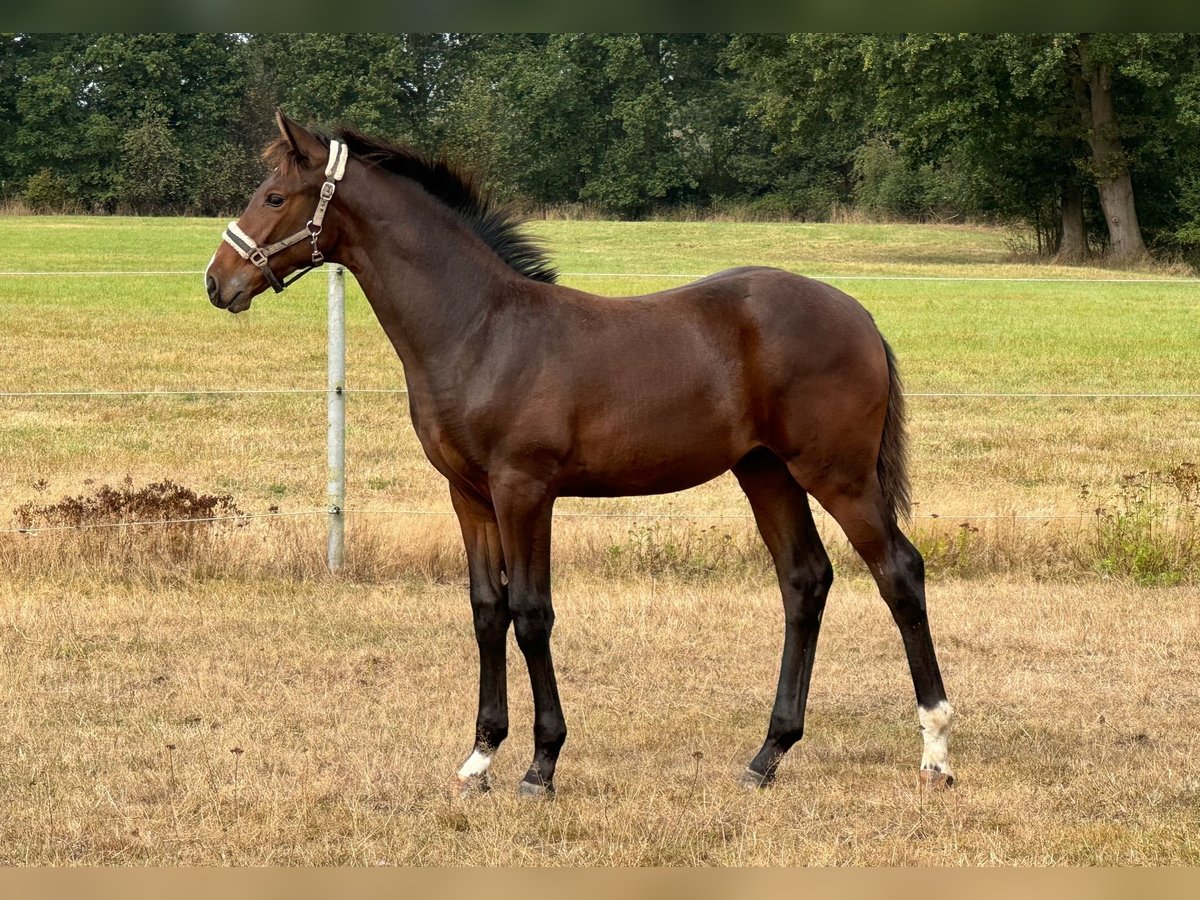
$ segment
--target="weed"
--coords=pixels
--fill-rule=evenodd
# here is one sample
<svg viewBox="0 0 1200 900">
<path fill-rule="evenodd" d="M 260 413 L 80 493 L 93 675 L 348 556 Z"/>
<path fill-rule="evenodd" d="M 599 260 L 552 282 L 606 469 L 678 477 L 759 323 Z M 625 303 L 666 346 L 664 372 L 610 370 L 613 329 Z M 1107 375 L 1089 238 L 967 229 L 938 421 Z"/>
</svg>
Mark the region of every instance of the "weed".
<svg viewBox="0 0 1200 900">
<path fill-rule="evenodd" d="M 1090 547 L 1094 569 L 1102 575 L 1126 577 L 1144 585 L 1171 585 L 1194 576 L 1200 569 L 1200 469 L 1194 463 L 1187 462 L 1164 469 L 1147 469 L 1122 476 L 1113 488 L 1098 493 L 1088 483 L 1081 488 L 1081 499 L 1091 507 L 1092 523 Z"/>
<path fill-rule="evenodd" d="M 661 522 L 637 523 L 627 530 L 624 541 L 609 544 L 604 548 L 601 561 L 601 571 L 608 577 L 634 576 L 669 577 L 691 580 L 708 578 L 718 574 L 742 573 L 764 570 L 767 558 L 755 535 L 747 533 L 736 538 L 731 530 L 715 526 L 678 528 Z"/>
<path fill-rule="evenodd" d="M 149 579 L 205 576 L 229 563 L 229 541 L 251 522 L 230 494 L 205 494 L 166 479 L 137 487 L 129 476 L 119 486 L 101 485 L 88 493 L 64 496 L 55 502 L 28 501 L 12 511 L 15 525 L 26 533 L 0 543 L 0 568 L 27 567 L 29 571 L 44 572 L 61 569 Z"/>
<path fill-rule="evenodd" d="M 980 528 L 967 522 L 961 522 L 951 531 L 935 528 L 926 528 L 914 534 L 916 545 L 921 552 L 928 570 L 936 572 L 947 571 L 962 573 L 980 569 L 979 553 L 981 549 Z"/>
<path fill-rule="evenodd" d="M 239 787 L 240 758 L 245 751 L 239 746 L 234 746 L 230 751 L 234 756 L 233 786 L 234 790 L 234 806 L 236 819 L 240 822 L 241 814 L 241 809 Z"/>
<path fill-rule="evenodd" d="M 15 508 L 14 517 L 19 527 L 25 529 L 75 527 L 153 522 L 169 522 L 175 525 L 211 525 L 213 519 L 235 518 L 243 515 L 229 494 L 215 495 L 198 493 L 192 489 L 169 480 L 152 483 L 140 488 L 135 487 L 128 476 L 123 485 L 116 488 L 104 484 L 89 495 L 66 496 L 56 502 L 42 505 L 31 501 Z M 47 489 L 44 478 L 34 485 L 40 491 Z"/>
</svg>

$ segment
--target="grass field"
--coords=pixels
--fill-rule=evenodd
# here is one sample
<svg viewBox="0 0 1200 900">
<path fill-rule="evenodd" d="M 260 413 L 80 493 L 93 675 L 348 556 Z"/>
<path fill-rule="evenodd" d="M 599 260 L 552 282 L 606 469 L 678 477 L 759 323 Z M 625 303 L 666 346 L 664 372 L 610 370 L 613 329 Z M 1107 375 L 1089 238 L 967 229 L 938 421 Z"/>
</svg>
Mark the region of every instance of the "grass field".
<svg viewBox="0 0 1200 900">
<path fill-rule="evenodd" d="M 1199 663 L 1195 484 L 1127 477 L 1200 461 L 1200 404 L 1195 399 L 921 398 L 926 392 L 1192 393 L 1200 383 L 1196 284 L 1144 271 L 1068 269 L 1011 262 L 1004 232 L 982 228 L 542 221 L 530 226 L 553 246 L 565 283 L 611 295 L 640 294 L 736 263 L 766 263 L 828 277 L 867 305 L 898 353 L 910 394 L 916 534 L 931 563 L 930 610 L 948 687 L 961 715 L 955 748 L 958 790 L 924 797 L 914 789 L 919 745 L 901 646 L 883 605 L 836 533 L 823 523 L 838 570 L 814 675 L 808 732 L 769 793 L 742 794 L 732 780 L 760 742 L 773 695 L 781 633 L 777 595 L 740 494 L 728 477 L 676 496 L 559 503 L 563 513 L 665 513 L 682 519 L 563 518 L 556 528 L 556 652 L 570 732 L 553 805 L 520 804 L 510 795 L 530 753 L 528 685 L 514 644 L 509 658 L 514 734 L 496 762 L 501 791 L 468 805 L 450 801 L 450 776 L 470 746 L 476 666 L 461 554 L 443 485 L 420 455 L 401 394 L 350 393 L 348 567 L 343 578 L 324 575 L 321 516 L 257 520 L 245 526 L 0 536 L 1 772 L 0 863 L 1022 863 L 1197 864 L 1200 811 L 1194 674 Z M 199 280 L 223 224 L 212 220 L 0 218 L 6 272 L 181 271 L 179 275 L 0 275 L 0 322 L 8 363 L 3 392 L 324 387 L 324 276 L 317 274 L 235 318 L 210 308 Z M 171 480 L 203 492 L 228 493 L 245 513 L 302 512 L 324 504 L 324 402 L 314 394 L 89 399 L 0 396 L 0 529 L 12 526 L 18 506 L 91 493 L 100 485 Z M 348 294 L 349 387 L 402 389 L 403 373 L 360 293 Z"/>
</svg>

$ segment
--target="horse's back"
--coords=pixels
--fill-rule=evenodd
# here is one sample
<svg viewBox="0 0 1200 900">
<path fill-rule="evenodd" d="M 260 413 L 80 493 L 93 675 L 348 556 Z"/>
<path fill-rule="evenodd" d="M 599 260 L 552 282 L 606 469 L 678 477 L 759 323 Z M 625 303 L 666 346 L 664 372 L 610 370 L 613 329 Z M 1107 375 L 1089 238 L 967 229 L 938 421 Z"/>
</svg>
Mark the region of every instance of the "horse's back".
<svg viewBox="0 0 1200 900">
<path fill-rule="evenodd" d="M 577 304 L 560 334 L 564 370 L 557 374 L 569 381 L 589 381 L 601 395 L 631 387 L 639 394 L 674 394 L 684 387 L 718 400 L 734 395 L 756 403 L 775 403 L 781 394 L 812 389 L 818 379 L 827 388 L 840 381 L 887 388 L 887 373 L 882 341 L 869 312 L 851 296 L 824 282 L 772 267 L 737 267 L 665 291 L 625 298 L 601 297 L 571 292 Z"/>
<path fill-rule="evenodd" d="M 688 312 L 702 323 L 715 340 L 735 338 L 738 346 L 727 349 L 740 355 L 756 354 L 765 358 L 759 361 L 786 383 L 808 373 L 840 370 L 846 374 L 862 365 L 876 373 L 884 372 L 879 365 L 884 362 L 881 339 L 870 313 L 853 297 L 825 282 L 773 267 L 747 266 L 724 270 L 682 286 L 640 298 L 681 313 Z"/>
</svg>

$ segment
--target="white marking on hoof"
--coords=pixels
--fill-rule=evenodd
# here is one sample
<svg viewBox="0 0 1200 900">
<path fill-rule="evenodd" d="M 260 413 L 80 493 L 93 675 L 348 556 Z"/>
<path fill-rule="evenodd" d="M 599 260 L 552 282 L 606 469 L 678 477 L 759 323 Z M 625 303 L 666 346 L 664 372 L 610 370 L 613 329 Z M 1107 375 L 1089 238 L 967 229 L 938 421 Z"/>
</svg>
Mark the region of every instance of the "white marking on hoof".
<svg viewBox="0 0 1200 900">
<path fill-rule="evenodd" d="M 492 786 L 489 769 L 492 761 L 492 756 L 476 748 L 457 773 L 458 783 L 458 797 L 467 798 L 476 794 L 489 792 Z"/>
<path fill-rule="evenodd" d="M 476 748 L 457 773 L 459 779 L 462 780 L 477 776 L 481 776 L 487 773 L 492 761 L 492 755 Z"/>
<path fill-rule="evenodd" d="M 924 775 L 925 772 L 936 773 L 941 776 L 947 785 L 953 782 L 953 773 L 949 760 L 948 750 L 954 715 L 954 711 L 948 702 L 942 701 L 932 709 L 918 708 L 918 717 L 924 743 L 924 748 L 921 763 L 922 776 L 925 781 L 933 780 Z"/>
</svg>

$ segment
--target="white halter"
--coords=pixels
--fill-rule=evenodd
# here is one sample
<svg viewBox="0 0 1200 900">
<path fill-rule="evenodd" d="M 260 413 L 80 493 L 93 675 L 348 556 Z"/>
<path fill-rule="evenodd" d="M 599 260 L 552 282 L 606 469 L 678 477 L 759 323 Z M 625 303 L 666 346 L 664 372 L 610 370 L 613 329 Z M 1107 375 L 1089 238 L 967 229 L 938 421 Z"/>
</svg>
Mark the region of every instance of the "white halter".
<svg viewBox="0 0 1200 900">
<path fill-rule="evenodd" d="M 261 248 L 236 222 L 229 223 L 222 237 L 242 258 L 259 268 L 276 293 L 281 292 L 309 271 L 325 262 L 317 243 L 326 210 L 336 190 L 336 184 L 343 178 L 349 154 L 347 145 L 331 139 L 329 157 L 325 172 L 326 180 L 322 186 L 317 207 L 305 228 L 286 238 Z M 269 257 L 306 239 L 312 240 L 312 263 L 286 281 L 281 282 L 270 268 Z"/>
</svg>

